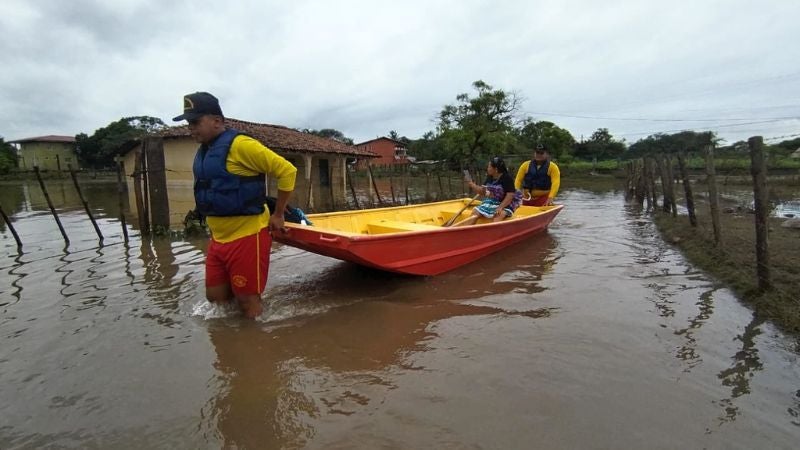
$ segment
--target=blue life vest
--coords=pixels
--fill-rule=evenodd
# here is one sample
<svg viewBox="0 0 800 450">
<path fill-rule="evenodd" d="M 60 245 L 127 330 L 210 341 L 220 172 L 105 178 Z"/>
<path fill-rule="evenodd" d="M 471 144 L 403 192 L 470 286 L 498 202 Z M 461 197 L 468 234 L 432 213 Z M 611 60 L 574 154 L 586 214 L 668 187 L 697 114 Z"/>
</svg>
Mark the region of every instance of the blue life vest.
<svg viewBox="0 0 800 450">
<path fill-rule="evenodd" d="M 527 173 L 525 175 L 522 186 L 524 189 L 533 190 L 533 189 L 540 190 L 550 190 L 551 186 L 551 179 L 548 173 L 550 161 L 546 160 L 541 166 L 537 168 L 536 161 L 531 159 Z"/>
<path fill-rule="evenodd" d="M 227 157 L 234 138 L 241 133 L 236 130 L 228 128 L 222 133 L 209 145 L 201 145 L 196 154 L 193 165 L 194 181 L 194 192 L 197 210 L 202 216 L 225 216 L 258 215 L 264 213 L 266 198 L 265 174 L 254 176 L 238 176 L 227 171 L 226 166 Z"/>
</svg>

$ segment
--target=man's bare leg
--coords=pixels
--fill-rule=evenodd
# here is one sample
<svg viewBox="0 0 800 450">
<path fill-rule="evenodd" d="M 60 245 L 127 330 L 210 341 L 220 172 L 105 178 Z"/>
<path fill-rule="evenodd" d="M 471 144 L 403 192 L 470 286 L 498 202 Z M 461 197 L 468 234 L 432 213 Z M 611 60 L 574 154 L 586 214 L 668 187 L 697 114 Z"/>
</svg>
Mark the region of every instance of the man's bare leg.
<svg viewBox="0 0 800 450">
<path fill-rule="evenodd" d="M 262 314 L 263 308 L 260 294 L 249 294 L 245 295 L 237 296 L 236 299 L 245 316 L 250 319 L 254 319 Z"/>
<path fill-rule="evenodd" d="M 211 303 L 226 304 L 232 302 L 234 298 L 232 291 L 229 284 L 221 284 L 223 285 L 211 286 L 206 286 L 206 297 Z"/>
</svg>

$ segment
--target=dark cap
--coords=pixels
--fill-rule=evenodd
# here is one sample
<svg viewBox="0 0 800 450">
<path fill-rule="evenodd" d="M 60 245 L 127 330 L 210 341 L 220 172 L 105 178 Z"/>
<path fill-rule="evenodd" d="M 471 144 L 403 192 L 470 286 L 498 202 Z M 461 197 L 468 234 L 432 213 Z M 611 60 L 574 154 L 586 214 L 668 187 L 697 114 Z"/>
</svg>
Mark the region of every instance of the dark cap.
<svg viewBox="0 0 800 450">
<path fill-rule="evenodd" d="M 547 152 L 548 150 L 546 145 L 540 143 L 535 146 L 535 152 Z"/>
<path fill-rule="evenodd" d="M 223 114 L 217 98 L 206 92 L 197 92 L 185 95 L 183 99 L 184 106 L 184 110 L 183 114 L 173 118 L 173 121 L 190 120 L 198 119 L 204 115 L 214 115 L 223 116 Z"/>
</svg>

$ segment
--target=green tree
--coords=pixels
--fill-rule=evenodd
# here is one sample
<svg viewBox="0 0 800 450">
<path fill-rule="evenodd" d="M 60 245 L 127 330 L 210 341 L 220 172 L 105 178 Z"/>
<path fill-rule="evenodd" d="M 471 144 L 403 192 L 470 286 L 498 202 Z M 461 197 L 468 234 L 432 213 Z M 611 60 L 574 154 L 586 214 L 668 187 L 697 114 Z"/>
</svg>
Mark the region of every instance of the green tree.
<svg viewBox="0 0 800 450">
<path fill-rule="evenodd" d="M 797 138 L 789 140 L 785 140 L 775 145 L 786 150 L 787 153 L 792 153 L 797 150 L 800 146 L 800 138 Z"/>
<path fill-rule="evenodd" d="M 8 173 L 17 167 L 17 156 L 15 148 L 10 144 L 5 141 L 3 137 L 0 137 L 0 174 L 4 174 Z"/>
<path fill-rule="evenodd" d="M 695 152 L 701 152 L 705 146 L 716 141 L 714 132 L 700 132 L 686 131 L 673 134 L 659 134 L 651 135 L 638 141 L 630 146 L 625 156 L 628 158 L 636 158 L 659 153 L 674 154 L 680 151 Z"/>
<path fill-rule="evenodd" d="M 472 97 L 465 93 L 456 96 L 457 104 L 446 105 L 439 114 L 437 127 L 439 134 L 438 139 L 451 163 L 455 165 L 479 165 L 479 161 L 483 160 L 494 154 L 502 154 L 513 151 L 517 143 L 516 137 L 512 133 L 520 105 L 520 100 L 515 93 L 496 89 L 479 79 L 472 84 L 477 94 Z"/>
<path fill-rule="evenodd" d="M 524 120 L 522 126 L 518 129 L 517 133 L 520 144 L 524 146 L 523 153 L 526 154 L 538 144 L 542 144 L 548 147 L 549 152 L 554 159 L 558 159 L 568 156 L 571 150 L 575 144 L 575 140 L 569 131 L 559 127 L 553 123 L 548 121 L 541 121 L 537 122 L 529 117 Z"/>
<path fill-rule="evenodd" d="M 575 157 L 587 160 L 591 160 L 595 158 L 599 160 L 605 160 L 619 158 L 625 153 L 626 147 L 623 141 L 618 141 L 612 136 L 607 128 L 599 128 L 593 133 L 588 141 L 578 143 L 575 145 L 574 152 Z"/>
<path fill-rule="evenodd" d="M 327 129 L 316 130 L 310 129 L 303 129 L 302 132 L 311 134 L 317 136 L 332 139 L 345 144 L 352 145 L 354 143 L 352 139 L 344 135 L 341 131 L 334 129 Z"/>
<path fill-rule="evenodd" d="M 167 127 L 159 118 L 147 116 L 136 116 L 123 118 L 95 131 L 93 135 L 89 136 L 84 133 L 76 135 L 76 154 L 84 167 L 99 168 L 106 168 L 114 166 L 114 158 L 126 144 L 139 139 L 148 134 Z"/>
<path fill-rule="evenodd" d="M 438 137 L 432 131 L 428 131 L 419 139 L 411 140 L 407 143 L 409 155 L 413 156 L 418 160 L 433 160 L 448 159 L 439 141 Z"/>
</svg>

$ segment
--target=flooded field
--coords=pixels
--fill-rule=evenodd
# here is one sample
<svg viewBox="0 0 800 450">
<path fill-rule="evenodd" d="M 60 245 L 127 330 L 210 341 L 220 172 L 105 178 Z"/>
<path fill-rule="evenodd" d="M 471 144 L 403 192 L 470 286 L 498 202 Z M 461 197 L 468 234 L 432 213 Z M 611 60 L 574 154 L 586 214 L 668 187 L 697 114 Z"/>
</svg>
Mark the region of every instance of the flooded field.
<svg viewBox="0 0 800 450">
<path fill-rule="evenodd" d="M 558 198 L 566 206 L 548 231 L 518 246 L 438 277 L 407 277 L 378 272 L 275 244 L 263 316 L 255 322 L 242 320 L 235 311 L 210 306 L 203 298 L 204 240 L 144 239 L 131 227 L 131 244 L 123 244 L 114 185 L 86 185 L 85 192 L 106 238 L 102 247 L 79 203 L 67 188 L 51 191 L 71 243 L 66 247 L 36 185 L 0 187 L 0 203 L 11 216 L 24 244 L 21 255 L 5 223 L 0 232 L 0 448 L 488 448 L 796 448 L 800 438 L 800 366 L 795 340 L 760 321 L 730 293 L 690 265 L 660 238 L 649 218 L 624 203 L 622 192 L 567 190 Z"/>
</svg>

